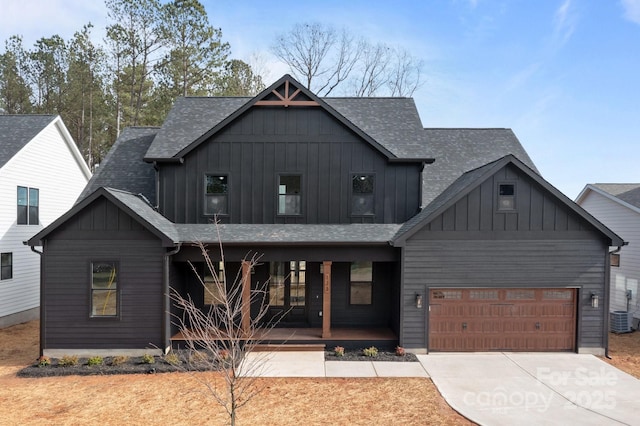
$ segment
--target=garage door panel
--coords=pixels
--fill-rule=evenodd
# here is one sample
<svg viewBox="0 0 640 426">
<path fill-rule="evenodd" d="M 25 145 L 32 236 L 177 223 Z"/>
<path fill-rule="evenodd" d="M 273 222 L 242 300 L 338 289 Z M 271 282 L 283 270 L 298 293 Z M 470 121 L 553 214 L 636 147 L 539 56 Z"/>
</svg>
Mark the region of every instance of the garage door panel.
<svg viewBox="0 0 640 426">
<path fill-rule="evenodd" d="M 496 350 L 519 351 L 569 351 L 575 349 L 576 311 L 575 289 L 448 289 L 444 290 L 431 290 L 430 295 L 429 330 L 429 351 L 487 351 Z"/>
</svg>

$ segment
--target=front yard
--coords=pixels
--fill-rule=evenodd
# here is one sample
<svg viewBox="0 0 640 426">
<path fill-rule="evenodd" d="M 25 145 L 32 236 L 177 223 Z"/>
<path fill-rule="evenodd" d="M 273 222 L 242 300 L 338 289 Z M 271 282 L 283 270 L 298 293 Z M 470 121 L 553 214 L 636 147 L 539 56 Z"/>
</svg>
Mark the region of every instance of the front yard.
<svg viewBox="0 0 640 426">
<path fill-rule="evenodd" d="M 36 360 L 38 353 L 38 321 L 0 330 L 0 423 L 28 425 L 45 424 L 117 424 L 144 425 L 161 420 L 173 424 L 225 424 L 226 418 L 220 407 L 204 394 L 203 388 L 187 373 L 145 374 L 114 376 L 73 376 L 30 379 L 15 377 L 18 371 Z M 408 378 L 340 379 L 286 379 L 270 378 L 259 381 L 266 390 L 239 412 L 239 424 L 283 425 L 292 424 L 442 424 L 449 425 L 472 424 L 447 406 L 430 379 Z M 640 332 L 627 334 L 610 336 L 610 357 L 606 361 L 640 379 Z"/>
<path fill-rule="evenodd" d="M 610 334 L 610 346 L 609 355 L 611 359 L 604 359 L 610 364 L 640 379 L 640 331 L 624 334 Z"/>
<path fill-rule="evenodd" d="M 203 388 L 187 373 L 177 373 L 110 376 L 73 376 L 30 379 L 15 377 L 18 371 L 36 360 L 38 353 L 38 321 L 0 329 L 0 423 L 25 425 L 48 424 L 64 425 L 91 424 L 114 424 L 145 425 L 158 422 L 173 424 L 225 424 L 226 418 L 219 406 L 202 393 Z M 270 378 L 259 381 L 266 390 L 239 412 L 238 424 L 272 425 L 325 424 L 381 424 L 434 424 L 457 425 L 472 424 L 448 406 L 429 379 L 411 378 L 338 379 Z"/>
</svg>

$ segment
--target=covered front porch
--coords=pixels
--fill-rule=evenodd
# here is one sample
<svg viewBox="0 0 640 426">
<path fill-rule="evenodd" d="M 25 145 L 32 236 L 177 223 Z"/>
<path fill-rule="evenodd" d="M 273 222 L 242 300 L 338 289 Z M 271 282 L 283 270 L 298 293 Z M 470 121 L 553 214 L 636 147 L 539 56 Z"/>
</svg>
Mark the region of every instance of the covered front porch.
<svg viewBox="0 0 640 426">
<path fill-rule="evenodd" d="M 210 253 L 218 280 L 225 280 L 227 289 L 236 288 L 235 295 L 242 300 L 241 314 L 237 317 L 237 328 L 246 330 L 254 326 L 253 322 L 262 306 L 266 306 L 267 314 L 260 321 L 268 331 L 254 338 L 262 344 L 286 346 L 324 345 L 331 350 L 335 345 L 355 349 L 371 346 L 392 349 L 398 344 L 399 304 L 399 281 L 396 253 L 388 247 L 354 247 L 260 247 L 261 256 L 259 262 L 240 260 L 247 253 L 234 247 L 226 247 L 224 264 L 214 251 Z M 173 289 L 190 298 L 205 312 L 216 307 L 215 297 L 203 290 L 203 286 L 187 261 L 191 262 L 202 277 L 205 285 L 210 281 L 204 264 L 197 264 L 202 253 L 184 247 L 173 260 Z M 169 336 L 173 347 L 182 347 L 186 341 L 182 332 L 174 325 Z M 182 315 L 172 307 L 174 317 Z M 268 326 L 277 323 L 275 328 Z"/>
<path fill-rule="evenodd" d="M 322 328 L 301 328 L 278 327 L 262 331 L 256 337 L 260 345 L 272 350 L 319 350 L 324 349 L 331 350 L 336 346 L 341 346 L 347 349 L 358 349 L 375 346 L 379 349 L 393 350 L 398 343 L 398 336 L 389 328 L 382 327 L 374 328 L 370 327 L 346 328 L 332 328 L 330 337 L 322 337 Z M 172 336 L 171 341 L 174 348 L 183 348 L 187 339 L 182 332 L 178 332 Z"/>
</svg>

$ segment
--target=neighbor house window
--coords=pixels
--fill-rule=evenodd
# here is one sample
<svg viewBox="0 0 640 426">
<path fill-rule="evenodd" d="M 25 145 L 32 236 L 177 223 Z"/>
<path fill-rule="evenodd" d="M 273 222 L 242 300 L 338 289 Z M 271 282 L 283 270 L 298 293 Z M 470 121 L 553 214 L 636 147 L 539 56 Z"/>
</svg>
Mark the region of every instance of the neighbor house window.
<svg viewBox="0 0 640 426">
<path fill-rule="evenodd" d="M 350 305 L 368 305 L 372 304 L 372 262 L 351 262 L 350 281 Z"/>
<path fill-rule="evenodd" d="M 12 272 L 13 266 L 12 257 L 12 253 L 1 253 L 0 258 L 1 262 L 1 270 L 0 279 L 3 280 L 12 279 Z"/>
<path fill-rule="evenodd" d="M 228 177 L 225 175 L 206 175 L 205 186 L 205 214 L 209 215 L 220 214 L 228 214 Z"/>
<path fill-rule="evenodd" d="M 374 214 L 374 175 L 366 174 L 360 174 L 352 176 L 352 207 L 351 211 L 352 215 L 370 215 Z"/>
<path fill-rule="evenodd" d="M 301 215 L 301 175 L 280 175 L 278 178 L 278 214 L 289 215 Z"/>
<path fill-rule="evenodd" d="M 205 270 L 203 274 L 204 287 L 204 305 L 215 305 L 224 303 L 224 293 L 226 290 L 226 283 L 224 266 L 224 262 L 220 261 L 218 262 L 212 262 L 215 270 L 211 272 L 205 265 Z"/>
<path fill-rule="evenodd" d="M 515 210 L 515 184 L 510 183 L 508 184 L 498 184 L 498 210 Z"/>
<path fill-rule="evenodd" d="M 17 224 L 30 225 L 39 225 L 39 190 L 35 188 L 30 188 L 19 186 L 17 188 Z"/>
<path fill-rule="evenodd" d="M 111 261 L 105 261 L 101 262 L 92 262 L 91 267 L 92 272 L 91 279 L 91 317 L 114 317 L 118 315 L 118 291 L 119 287 L 118 278 L 118 266 L 117 262 Z"/>
</svg>

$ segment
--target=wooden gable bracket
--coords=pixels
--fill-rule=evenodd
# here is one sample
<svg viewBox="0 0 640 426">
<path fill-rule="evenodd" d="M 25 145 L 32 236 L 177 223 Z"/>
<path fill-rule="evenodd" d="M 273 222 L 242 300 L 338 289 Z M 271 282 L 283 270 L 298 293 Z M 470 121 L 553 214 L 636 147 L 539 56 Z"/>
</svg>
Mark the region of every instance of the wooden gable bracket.
<svg viewBox="0 0 640 426">
<path fill-rule="evenodd" d="M 278 100 L 260 100 L 255 103 L 256 106 L 281 106 L 285 107 L 294 106 L 319 106 L 319 103 L 313 100 L 295 100 L 295 99 L 301 91 L 301 89 L 290 85 L 290 82 L 288 80 L 284 82 L 284 96 L 282 96 L 275 88 L 271 93 L 278 97 Z M 296 89 L 292 94 L 291 90 L 295 88 Z"/>
</svg>

